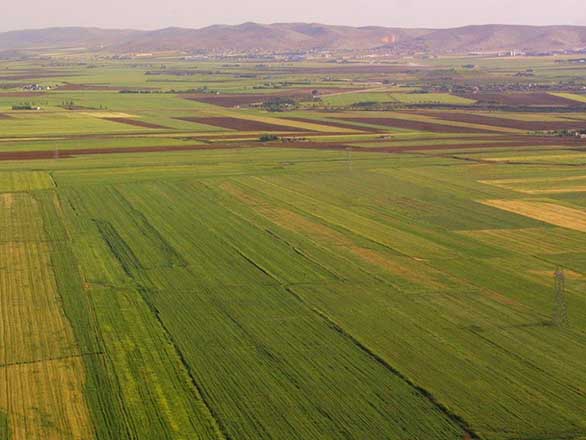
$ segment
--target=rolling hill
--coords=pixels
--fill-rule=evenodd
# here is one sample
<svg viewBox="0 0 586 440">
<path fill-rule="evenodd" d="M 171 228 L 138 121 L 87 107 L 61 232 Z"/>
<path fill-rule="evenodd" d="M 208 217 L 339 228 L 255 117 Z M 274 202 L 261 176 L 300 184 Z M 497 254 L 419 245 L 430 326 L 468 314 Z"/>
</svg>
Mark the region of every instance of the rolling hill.
<svg viewBox="0 0 586 440">
<path fill-rule="evenodd" d="M 80 47 L 95 48 L 111 46 L 122 40 L 127 41 L 137 37 L 144 33 L 140 31 L 130 30 L 120 30 L 78 27 L 64 27 L 62 28 L 52 28 L 32 30 L 23 30 L 0 33 L 0 50 L 6 51 L 11 50 L 52 48 L 65 48 Z"/>
<path fill-rule="evenodd" d="M 469 26 L 447 29 L 413 29 L 378 27 L 356 27 L 301 23 L 284 23 L 270 24 L 245 23 L 238 25 L 215 25 L 199 29 L 179 28 L 168 28 L 152 31 L 124 30 L 111 30 L 79 27 L 16 31 L 0 33 L 0 51 L 55 48 L 74 48 L 81 47 L 95 50 L 104 49 L 114 53 L 147 52 L 166 50 L 193 51 L 236 50 L 250 51 L 254 50 L 293 51 L 317 49 L 340 49 L 357 50 L 384 47 L 406 52 L 421 51 L 436 53 L 463 53 L 473 51 L 523 50 L 528 51 L 563 50 L 586 48 L 586 27 L 570 26 L 540 26 L 494 25 Z"/>
</svg>

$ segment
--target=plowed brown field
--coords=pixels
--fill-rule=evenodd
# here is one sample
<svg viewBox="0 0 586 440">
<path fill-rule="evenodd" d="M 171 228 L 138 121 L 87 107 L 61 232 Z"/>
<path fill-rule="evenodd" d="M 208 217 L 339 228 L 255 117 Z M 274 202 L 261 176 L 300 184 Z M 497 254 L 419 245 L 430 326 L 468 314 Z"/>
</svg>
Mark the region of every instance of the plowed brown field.
<svg viewBox="0 0 586 440">
<path fill-rule="evenodd" d="M 219 127 L 233 130 L 254 132 L 259 131 L 282 131 L 289 132 L 310 131 L 308 130 L 303 130 L 299 128 L 286 126 L 251 120 L 227 117 L 182 117 L 176 119 L 184 121 Z"/>
</svg>

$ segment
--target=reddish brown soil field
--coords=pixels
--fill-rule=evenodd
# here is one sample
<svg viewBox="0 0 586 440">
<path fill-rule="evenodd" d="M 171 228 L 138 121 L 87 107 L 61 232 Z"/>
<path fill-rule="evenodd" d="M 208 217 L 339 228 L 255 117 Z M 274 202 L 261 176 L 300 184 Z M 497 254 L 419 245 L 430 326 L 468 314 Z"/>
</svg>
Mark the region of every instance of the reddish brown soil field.
<svg viewBox="0 0 586 440">
<path fill-rule="evenodd" d="M 292 117 L 288 117 L 287 119 L 295 121 L 307 123 L 311 123 L 325 126 L 339 128 L 344 128 L 357 130 L 365 132 L 378 132 L 382 130 L 371 127 L 363 127 L 350 124 L 341 123 L 341 122 L 315 120 L 307 118 Z"/>
<path fill-rule="evenodd" d="M 0 120 L 5 119 L 11 119 L 12 117 L 8 115 L 1 113 L 0 114 Z"/>
<path fill-rule="evenodd" d="M 251 131 L 249 132 L 264 131 L 272 132 L 276 131 L 291 132 L 310 131 L 308 130 L 303 130 L 295 127 L 291 127 L 249 120 L 227 117 L 184 117 L 175 119 L 184 121 L 219 127 L 229 129 L 240 131 Z"/>
<path fill-rule="evenodd" d="M 44 92 L 0 92 L 0 97 L 15 98 L 24 98 L 35 97 L 44 96 Z"/>
<path fill-rule="evenodd" d="M 518 129 L 530 131 L 543 131 L 563 129 L 571 129 L 586 128 L 586 121 L 571 121 L 563 122 L 541 121 L 521 121 L 471 113 L 442 112 L 424 111 L 412 112 L 417 114 L 436 117 L 448 121 L 462 122 L 508 128 Z"/>
<path fill-rule="evenodd" d="M 226 107 L 244 106 L 261 102 L 267 98 L 266 95 L 257 95 L 253 94 L 247 95 L 224 95 L 202 94 L 182 95 L 186 99 L 196 101 L 208 104 Z"/>
<path fill-rule="evenodd" d="M 440 133 L 486 133 L 488 132 L 493 133 L 496 131 L 472 128 L 451 126 L 438 123 L 392 118 L 337 118 L 339 119 L 353 122 L 377 125 L 402 129 Z"/>
<path fill-rule="evenodd" d="M 137 88 L 135 87 L 123 87 L 113 86 L 98 84 L 79 84 L 65 83 L 57 88 L 57 90 L 64 91 L 116 91 L 127 90 L 131 91 L 148 90 L 159 90 L 158 88 L 146 87 Z"/>
<path fill-rule="evenodd" d="M 59 159 L 73 158 L 77 156 L 86 155 L 138 153 L 182 151 L 205 150 L 232 149 L 245 147 L 225 145 L 188 145 L 184 146 L 168 146 L 146 147 L 105 148 L 87 149 L 71 149 L 59 151 L 58 156 Z M 15 151 L 11 152 L 0 152 L 0 161 L 13 160 L 25 160 L 48 159 L 55 159 L 55 151 Z"/>
<path fill-rule="evenodd" d="M 115 122 L 124 124 L 143 128 L 156 129 L 168 129 L 168 127 L 163 126 L 138 120 L 136 120 L 125 118 L 100 118 L 111 122 Z"/>
<path fill-rule="evenodd" d="M 509 105 L 514 106 L 518 105 L 533 106 L 577 106 L 581 103 L 572 100 L 544 93 L 481 93 L 479 94 L 470 94 L 462 95 L 463 97 L 476 100 L 481 104 L 486 104 Z"/>
</svg>

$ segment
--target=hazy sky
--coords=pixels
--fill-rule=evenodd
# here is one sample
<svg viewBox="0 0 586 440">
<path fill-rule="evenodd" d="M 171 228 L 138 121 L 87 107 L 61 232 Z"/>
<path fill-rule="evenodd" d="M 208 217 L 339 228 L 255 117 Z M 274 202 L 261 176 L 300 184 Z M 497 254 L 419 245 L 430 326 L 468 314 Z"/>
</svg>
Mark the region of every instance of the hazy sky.
<svg viewBox="0 0 586 440">
<path fill-rule="evenodd" d="M 0 16 L 0 31 L 16 29 L 77 25 L 81 26 L 116 27 L 150 29 L 172 26 L 197 27 L 220 23 L 233 24 L 249 21 L 265 23 L 289 21 L 319 22 L 331 24 L 401 26 L 408 27 L 449 27 L 470 24 L 500 23 L 513 24 L 563 24 L 586 25 L 586 8 L 583 0 L 369 0 L 167 0 L 6 0 L 11 5 L 3 7 Z"/>
</svg>

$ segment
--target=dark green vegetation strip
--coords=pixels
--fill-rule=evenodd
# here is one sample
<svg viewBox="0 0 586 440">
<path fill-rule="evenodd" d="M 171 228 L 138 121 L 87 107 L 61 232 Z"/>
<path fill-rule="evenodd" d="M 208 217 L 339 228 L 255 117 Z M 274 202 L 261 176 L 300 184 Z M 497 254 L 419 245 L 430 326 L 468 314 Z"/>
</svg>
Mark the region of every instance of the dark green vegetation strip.
<svg viewBox="0 0 586 440">
<path fill-rule="evenodd" d="M 86 375 L 86 398 L 92 413 L 97 438 L 129 438 L 129 432 L 124 420 L 124 410 L 120 401 L 116 396 L 120 394 L 116 383 L 112 378 L 111 368 L 104 356 L 103 345 L 91 299 L 84 290 L 77 263 L 70 247 L 69 237 L 62 222 L 63 212 L 58 196 L 54 191 L 36 192 L 36 198 L 42 207 L 46 236 L 62 238 L 60 242 L 51 242 L 51 260 L 59 293 L 63 302 L 64 311 L 72 327 L 81 352 L 85 354 Z"/>
<path fill-rule="evenodd" d="M 3 439 L 10 440 L 11 438 L 11 434 L 8 417 L 4 412 L 0 412 L 0 438 Z"/>
</svg>

